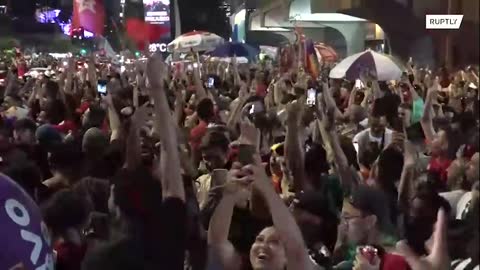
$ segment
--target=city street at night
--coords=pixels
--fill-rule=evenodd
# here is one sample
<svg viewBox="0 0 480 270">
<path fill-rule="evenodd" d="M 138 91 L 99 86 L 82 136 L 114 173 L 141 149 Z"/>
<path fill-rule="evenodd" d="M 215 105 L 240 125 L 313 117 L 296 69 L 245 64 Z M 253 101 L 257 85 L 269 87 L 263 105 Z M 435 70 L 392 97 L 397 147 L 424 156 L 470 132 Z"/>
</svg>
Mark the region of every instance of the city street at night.
<svg viewBox="0 0 480 270">
<path fill-rule="evenodd" d="M 0 270 L 480 270 L 479 254 L 480 210 L 480 88 L 479 0 L 0 0 L 0 244 Z"/>
</svg>

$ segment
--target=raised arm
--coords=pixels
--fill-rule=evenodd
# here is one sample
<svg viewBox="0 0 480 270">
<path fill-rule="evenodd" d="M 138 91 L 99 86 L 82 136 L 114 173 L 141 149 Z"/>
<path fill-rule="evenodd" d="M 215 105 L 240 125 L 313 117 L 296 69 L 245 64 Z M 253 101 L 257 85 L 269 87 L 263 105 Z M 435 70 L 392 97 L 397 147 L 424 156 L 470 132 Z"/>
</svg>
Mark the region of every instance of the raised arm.
<svg viewBox="0 0 480 270">
<path fill-rule="evenodd" d="M 354 86 L 349 96 L 347 107 L 345 110 L 345 112 L 343 114 L 338 108 L 338 106 L 336 106 L 336 119 L 344 121 L 348 119 L 351 113 L 352 108 L 354 104 L 355 98 L 357 94 L 359 89 L 355 86 Z"/>
<path fill-rule="evenodd" d="M 409 91 L 412 97 L 413 101 L 414 101 L 421 98 L 418 94 L 414 87 L 410 82 L 409 78 L 407 76 L 405 79 L 404 77 L 402 81 L 409 87 Z"/>
<path fill-rule="evenodd" d="M 330 94 L 328 87 L 324 84 L 324 94 L 322 95 L 323 99 L 319 98 L 318 104 L 320 105 L 319 112 L 322 116 L 322 121 L 321 123 L 326 132 L 333 154 L 333 156 L 337 171 L 342 187 L 345 192 L 349 192 L 356 183 L 355 178 L 350 167 L 347 159 L 340 144 L 339 138 L 334 126 L 334 110 L 333 99 Z"/>
<path fill-rule="evenodd" d="M 297 194 L 304 190 L 305 186 L 304 158 L 303 145 L 302 147 L 303 142 L 301 140 L 299 131 L 301 127 L 300 126 L 301 117 L 302 113 L 303 99 L 300 99 L 289 105 L 288 104 L 287 111 L 286 138 L 285 149 L 287 165 L 292 173 L 293 177 L 293 183 L 296 195 Z"/>
<path fill-rule="evenodd" d="M 19 95 L 23 95 L 25 93 L 29 92 L 29 91 L 34 89 L 35 81 L 36 80 L 29 79 L 25 84 L 19 91 Z"/>
<path fill-rule="evenodd" d="M 236 251 L 232 243 L 228 239 L 234 207 L 238 201 L 241 201 L 246 194 L 245 189 L 249 185 L 248 177 L 242 176 L 240 171 L 241 165 L 235 162 L 232 169 L 229 173 L 229 178 L 227 183 L 223 188 L 223 196 L 216 208 L 210 220 L 208 231 L 208 243 L 213 249 L 215 253 L 219 256 L 224 269 L 228 269 L 237 270 L 241 269 L 241 259 L 239 255 Z"/>
<path fill-rule="evenodd" d="M 68 61 L 68 65 L 65 71 L 66 75 L 66 78 L 64 88 L 63 90 L 67 93 L 71 93 L 73 90 L 73 81 L 75 70 L 75 61 L 73 57 L 70 57 Z"/>
<path fill-rule="evenodd" d="M 128 137 L 127 136 L 126 153 L 126 162 L 125 166 L 127 169 L 134 170 L 138 168 L 141 164 L 141 150 L 140 133 L 140 129 L 146 121 L 148 114 L 146 104 L 137 109 L 131 119 Z"/>
<path fill-rule="evenodd" d="M 195 67 L 193 68 L 194 82 L 196 90 L 196 101 L 197 103 L 203 99 L 206 98 L 208 98 L 208 95 L 206 90 L 203 85 L 201 78 L 200 71 L 200 67 Z"/>
<path fill-rule="evenodd" d="M 238 69 L 237 60 L 235 55 L 232 59 L 232 67 L 234 79 L 234 84 L 236 85 L 240 85 L 241 80 Z"/>
<path fill-rule="evenodd" d="M 415 176 L 415 165 L 417 161 L 417 154 L 413 146 L 410 142 L 406 140 L 405 143 L 404 164 L 402 172 L 398 189 L 398 204 L 403 212 L 409 208 L 409 204 L 411 197 L 413 193 L 413 180 Z"/>
<path fill-rule="evenodd" d="M 121 132 L 121 121 L 117 111 L 116 110 L 114 106 L 113 101 L 111 94 L 108 94 L 105 98 L 105 100 L 107 104 L 107 110 L 111 133 L 110 141 L 113 141 L 120 138 Z"/>
<path fill-rule="evenodd" d="M 34 84 L 32 88 L 32 92 L 30 94 L 29 98 L 27 102 L 28 107 L 31 108 L 32 108 L 34 104 L 37 99 L 38 91 L 40 87 L 38 82 L 34 79 L 32 78 L 28 80 L 31 81 L 34 83 Z"/>
<path fill-rule="evenodd" d="M 159 55 L 155 55 L 150 57 L 147 63 L 147 76 L 151 86 L 151 94 L 154 101 L 154 109 L 155 121 L 161 123 L 163 128 L 158 130 L 162 144 L 161 147 L 161 172 L 156 172 L 161 174 L 162 190 L 164 200 L 169 197 L 175 197 L 185 201 L 185 194 L 182 176 L 181 175 L 181 168 L 179 156 L 176 130 L 176 126 L 172 118 L 171 112 L 167 102 L 166 94 L 163 88 L 164 82 L 164 78 L 167 74 L 167 67 Z"/>
<path fill-rule="evenodd" d="M 95 62 L 95 56 L 92 54 L 89 59 L 87 74 L 88 76 L 88 80 L 92 86 L 93 89 L 97 89 L 97 84 L 98 84 L 96 71 Z"/>
<path fill-rule="evenodd" d="M 437 97 L 437 93 L 439 86 L 440 88 L 438 81 L 438 76 L 435 80 L 434 84 L 428 91 L 426 101 L 424 107 L 424 112 L 420 122 L 424 131 L 426 139 L 431 142 L 434 139 L 435 135 L 435 131 L 433 127 L 432 117 L 434 99 L 438 98 Z"/>
<path fill-rule="evenodd" d="M 58 92 L 60 99 L 62 102 L 64 106 L 66 111 L 66 115 L 65 119 L 71 119 L 73 118 L 73 114 L 72 109 L 67 102 L 66 94 L 64 84 L 65 79 L 63 74 L 60 76 L 58 84 L 59 84 L 59 90 Z M 73 92 L 68 92 L 71 93 Z"/>
<path fill-rule="evenodd" d="M 240 120 L 241 116 L 242 109 L 245 104 L 245 102 L 249 96 L 247 87 L 245 83 L 241 82 L 240 86 L 239 95 L 236 103 L 232 109 L 228 117 L 226 125 L 228 129 L 233 131 Z"/>
<path fill-rule="evenodd" d="M 250 165 L 245 167 L 245 170 L 251 172 L 250 176 L 256 187 L 262 194 L 270 210 L 274 226 L 285 248 L 287 263 L 287 270 L 297 270 L 295 269 L 310 270 L 315 268 L 309 257 L 302 234 L 294 218 L 281 198 L 275 191 L 271 182 L 267 176 L 264 169 L 261 165 L 258 155 L 256 165 Z"/>
<path fill-rule="evenodd" d="M 7 75 L 7 85 L 4 93 L 4 97 L 8 96 L 9 95 L 14 91 L 17 84 L 17 79 L 15 75 L 12 71 L 9 71 Z"/>
<path fill-rule="evenodd" d="M 182 92 L 181 88 L 176 88 L 174 85 L 175 97 L 176 97 L 175 101 L 174 118 L 178 127 L 180 128 L 184 126 L 183 124 L 185 116 L 184 115 L 185 101 Z"/>
</svg>

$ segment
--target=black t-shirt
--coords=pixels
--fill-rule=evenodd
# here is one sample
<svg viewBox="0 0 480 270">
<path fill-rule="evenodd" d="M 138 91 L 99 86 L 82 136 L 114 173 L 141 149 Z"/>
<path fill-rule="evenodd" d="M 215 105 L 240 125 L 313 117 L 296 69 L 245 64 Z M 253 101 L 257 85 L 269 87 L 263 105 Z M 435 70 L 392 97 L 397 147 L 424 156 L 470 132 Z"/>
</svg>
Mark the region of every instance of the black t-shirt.
<svg viewBox="0 0 480 270">
<path fill-rule="evenodd" d="M 37 165 L 41 172 L 42 176 L 42 180 L 44 180 L 48 179 L 52 177 L 52 174 L 50 170 L 50 166 L 48 160 L 48 152 L 45 150 L 39 145 L 32 145 L 18 144 L 17 143 L 16 148 L 22 151 L 26 154 L 28 159 L 32 161 Z"/>
<path fill-rule="evenodd" d="M 168 198 L 164 200 L 162 205 L 158 207 L 159 211 L 157 216 L 152 218 L 150 223 L 145 231 L 136 235 L 132 233 L 127 234 L 116 241 L 111 242 L 92 251 L 87 254 L 83 262 L 82 270 L 140 270 L 159 270 L 163 269 L 168 270 L 182 270 L 184 266 L 184 261 L 186 246 L 187 229 L 186 226 L 187 222 L 186 207 L 185 203 L 177 198 Z"/>
<path fill-rule="evenodd" d="M 109 145 L 103 154 L 96 159 L 88 159 L 86 162 L 86 168 L 87 176 L 105 179 L 110 179 L 122 167 L 124 160 L 124 151 L 125 151 L 123 142 L 120 140 L 112 140 Z"/>
</svg>

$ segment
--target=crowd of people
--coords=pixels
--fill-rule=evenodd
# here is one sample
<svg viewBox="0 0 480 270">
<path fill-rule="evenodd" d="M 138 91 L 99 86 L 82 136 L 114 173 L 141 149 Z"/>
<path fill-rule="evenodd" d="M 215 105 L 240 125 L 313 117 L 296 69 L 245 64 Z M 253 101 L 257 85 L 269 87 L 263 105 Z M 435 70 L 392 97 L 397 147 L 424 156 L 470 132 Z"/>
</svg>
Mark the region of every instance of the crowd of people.
<svg viewBox="0 0 480 270">
<path fill-rule="evenodd" d="M 81 68 L 72 57 L 62 69 L 23 81 L 15 64 L 9 68 L 2 102 L 0 130 L 0 269 L 106 270 L 110 269 L 273 270 L 351 269 L 358 270 L 416 270 L 479 269 L 479 112 L 478 71 L 473 67 L 455 70 L 420 68 L 410 61 L 401 80 L 379 82 L 373 72 L 362 72 L 356 81 L 332 80 L 325 76 L 313 79 L 300 61 L 293 61 L 290 67 L 260 63 L 254 66 L 247 64 L 198 63 L 192 70 L 175 70 L 155 54 L 146 61 L 134 61 L 120 72 L 109 65 L 97 66 L 95 56 L 85 60 Z M 106 81 L 106 92 L 98 91 Z"/>
</svg>

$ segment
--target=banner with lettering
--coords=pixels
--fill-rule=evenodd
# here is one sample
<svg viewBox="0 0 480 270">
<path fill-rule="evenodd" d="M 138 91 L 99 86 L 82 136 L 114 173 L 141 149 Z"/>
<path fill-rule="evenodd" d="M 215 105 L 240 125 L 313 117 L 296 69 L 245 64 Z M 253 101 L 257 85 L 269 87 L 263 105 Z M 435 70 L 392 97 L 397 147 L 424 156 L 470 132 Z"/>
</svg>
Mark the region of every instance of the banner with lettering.
<svg viewBox="0 0 480 270">
<path fill-rule="evenodd" d="M 43 222 L 41 213 L 39 208 L 33 199 L 16 183 L 11 179 L 5 175 L 0 173 L 0 232 L 1 246 L 0 257 L 0 269 L 35 269 L 54 270 L 53 252 L 49 232 L 45 223 Z"/>
<path fill-rule="evenodd" d="M 160 37 L 164 34 L 169 32 L 170 30 L 167 25 L 153 24 L 145 22 L 145 16 L 144 5 L 142 0 L 125 0 L 125 10 L 124 14 L 125 22 L 125 27 L 127 36 L 133 41 L 138 49 L 143 50 L 152 42 L 157 42 Z"/>
</svg>

